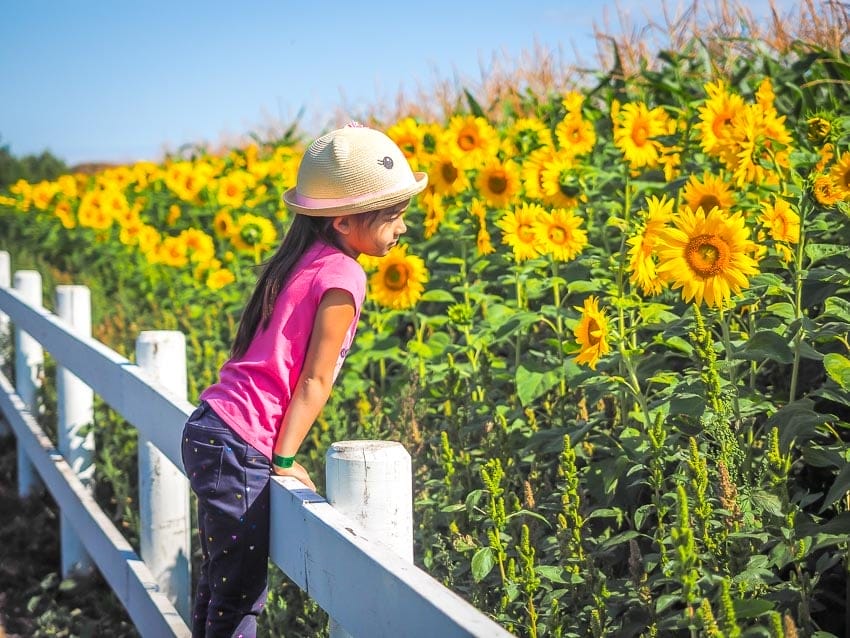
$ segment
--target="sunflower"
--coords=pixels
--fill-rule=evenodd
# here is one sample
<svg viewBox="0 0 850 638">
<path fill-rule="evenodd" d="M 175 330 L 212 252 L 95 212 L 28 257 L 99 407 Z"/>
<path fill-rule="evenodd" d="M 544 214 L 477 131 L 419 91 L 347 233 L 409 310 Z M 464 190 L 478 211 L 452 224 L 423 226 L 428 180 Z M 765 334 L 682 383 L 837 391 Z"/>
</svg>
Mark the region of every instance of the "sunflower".
<svg viewBox="0 0 850 638">
<path fill-rule="evenodd" d="M 728 168 L 732 170 L 737 184 L 743 186 L 748 183 L 754 184 L 763 183 L 775 183 L 779 180 L 773 171 L 789 167 L 790 161 L 790 152 L 788 147 L 792 140 L 784 126 L 784 116 L 780 116 L 772 109 L 765 109 L 759 104 L 746 106 L 734 122 L 733 144 L 724 156 Z"/>
<path fill-rule="evenodd" d="M 539 214 L 532 225 L 532 229 L 535 234 L 537 248 L 540 253 L 551 255 L 557 261 L 568 261 L 573 259 L 581 252 L 588 242 L 586 230 L 580 228 L 583 220 L 569 211 L 562 209 L 556 209 L 549 212 L 545 211 Z"/>
<path fill-rule="evenodd" d="M 846 199 L 850 194 L 850 150 L 842 153 L 830 171 L 830 175 L 839 191 L 843 193 Z"/>
<path fill-rule="evenodd" d="M 119 241 L 126 246 L 133 246 L 139 244 L 141 235 L 145 226 L 139 219 L 135 222 L 129 222 L 121 225 L 121 228 L 119 232 Z"/>
<path fill-rule="evenodd" d="M 232 216 L 228 210 L 222 209 L 213 217 L 213 229 L 216 236 L 220 238 L 227 238 L 232 235 L 235 223 Z"/>
<path fill-rule="evenodd" d="M 218 203 L 223 206 L 230 206 L 236 208 L 240 207 L 244 203 L 247 189 L 251 188 L 255 183 L 254 177 L 250 174 L 244 171 L 237 170 L 227 174 L 219 179 L 216 185 L 217 189 L 216 194 Z"/>
<path fill-rule="evenodd" d="M 553 207 L 571 209 L 576 207 L 587 199 L 572 157 L 563 153 L 557 153 L 544 167 L 541 174 L 541 198 L 547 204 Z"/>
<path fill-rule="evenodd" d="M 552 135 L 545 123 L 536 118 L 518 118 L 508 129 L 507 136 L 510 143 L 510 154 L 514 156 L 519 155 L 524 156 L 540 148 L 549 148 L 553 147 Z"/>
<path fill-rule="evenodd" d="M 496 156 L 500 144 L 498 134 L 495 128 L 483 118 L 470 115 L 457 115 L 452 117 L 442 140 L 459 159 L 464 168 L 474 168 L 488 159 Z"/>
<path fill-rule="evenodd" d="M 76 223 L 71 205 L 68 201 L 60 200 L 53 209 L 55 215 L 66 229 L 71 229 L 75 227 Z"/>
<path fill-rule="evenodd" d="M 731 187 L 720 177 L 712 175 L 706 170 L 700 180 L 696 175 L 692 175 L 683 190 L 683 196 L 687 205 L 694 211 L 701 207 L 706 212 L 715 207 L 725 210 L 729 210 L 735 202 L 731 191 Z"/>
<path fill-rule="evenodd" d="M 89 191 L 82 198 L 77 214 L 78 223 L 82 226 L 100 230 L 104 230 L 110 227 L 113 223 L 113 217 L 108 211 L 104 209 L 103 191 Z"/>
<path fill-rule="evenodd" d="M 271 248 L 277 238 L 277 234 L 273 224 L 269 219 L 249 213 L 245 213 L 236 221 L 230 237 L 235 248 L 239 251 L 252 253 L 256 256 Z"/>
<path fill-rule="evenodd" d="M 776 199 L 773 203 L 763 202 L 760 220 L 769 231 L 772 238 L 776 241 L 798 244 L 800 236 L 800 217 L 791 207 L 790 203 L 783 199 Z"/>
<path fill-rule="evenodd" d="M 357 260 L 366 272 L 371 272 L 375 271 L 378 267 L 383 257 L 369 255 L 365 253 L 361 253 L 357 258 Z"/>
<path fill-rule="evenodd" d="M 658 165 L 663 146 L 656 138 L 668 134 L 670 125 L 669 115 L 660 107 L 649 109 L 644 102 L 627 103 L 619 109 L 614 125 L 614 144 L 622 152 L 632 169 L 653 168 Z"/>
<path fill-rule="evenodd" d="M 555 156 L 555 152 L 553 148 L 549 147 L 544 147 L 534 151 L 523 161 L 521 169 L 521 176 L 525 195 L 530 198 L 537 199 L 542 199 L 543 195 L 543 171 L 553 160 Z"/>
<path fill-rule="evenodd" d="M 504 208 L 511 204 L 518 194 L 520 189 L 520 171 L 516 164 L 510 160 L 503 162 L 495 158 L 489 160 L 479 169 L 476 181 L 476 187 L 481 196 L 492 206 L 496 208 Z"/>
<path fill-rule="evenodd" d="M 576 308 L 582 312 L 581 320 L 573 331 L 581 350 L 576 359 L 576 363 L 589 365 L 594 371 L 600 357 L 610 352 L 611 348 L 607 341 L 608 333 L 608 323 L 605 314 L 598 309 L 598 298 L 591 296 L 584 300 L 583 308 Z"/>
<path fill-rule="evenodd" d="M 435 192 L 444 195 L 458 195 L 469 187 L 470 183 L 467 175 L 458 156 L 448 151 L 444 151 L 436 154 L 429 170 L 429 182 Z"/>
<path fill-rule="evenodd" d="M 96 178 L 96 183 L 105 188 L 114 188 L 119 190 L 123 190 L 132 183 L 135 177 L 134 173 L 128 166 L 119 166 L 117 167 L 109 168 L 100 173 Z"/>
<path fill-rule="evenodd" d="M 496 250 L 492 244 L 491 237 L 487 227 L 487 208 L 479 199 L 473 199 L 470 205 L 469 212 L 478 221 L 478 230 L 476 240 L 476 244 L 479 255 L 484 256 L 494 253 Z"/>
<path fill-rule="evenodd" d="M 424 141 L 425 129 L 419 125 L 413 117 L 405 117 L 388 128 L 386 131 L 387 136 L 395 142 L 402 152 L 414 170 L 418 170 L 419 162 L 424 154 Z"/>
<path fill-rule="evenodd" d="M 423 234 L 426 239 L 431 238 L 437 231 L 446 216 L 446 209 L 442 196 L 437 193 L 430 187 L 419 196 L 419 206 L 425 210 L 425 217 L 423 223 Z"/>
<path fill-rule="evenodd" d="M 78 190 L 77 181 L 73 176 L 65 174 L 58 177 L 56 183 L 59 192 L 67 199 L 76 199 L 78 196 Z"/>
<path fill-rule="evenodd" d="M 221 289 L 225 286 L 235 281 L 235 277 L 232 271 L 226 268 L 220 268 L 209 273 L 206 278 L 206 286 L 213 291 L 217 291 Z"/>
<path fill-rule="evenodd" d="M 523 261 L 540 256 L 537 247 L 537 239 L 534 229 L 534 224 L 538 217 L 545 213 L 545 209 L 537 204 L 523 203 L 501 217 L 495 224 L 502 230 L 502 243 L 508 245 L 512 248 L 516 261 Z"/>
<path fill-rule="evenodd" d="M 370 296 L 381 306 L 399 310 L 413 307 L 422 295 L 424 291 L 424 285 L 428 278 L 428 272 L 422 259 L 417 256 L 406 254 L 406 246 L 397 245 L 392 248 L 388 254 L 381 259 L 376 272 L 372 274 L 369 280 L 370 288 Z"/>
<path fill-rule="evenodd" d="M 813 193 L 817 201 L 824 206 L 830 207 L 844 199 L 850 194 L 838 188 L 833 178 L 829 173 L 816 178 L 813 185 Z"/>
<path fill-rule="evenodd" d="M 150 262 L 150 255 L 155 255 L 162 240 L 162 238 L 158 230 L 153 226 L 143 224 L 137 235 L 139 248 L 141 252 L 147 255 Z"/>
<path fill-rule="evenodd" d="M 593 124 L 582 117 L 580 111 L 573 113 L 568 112 L 567 116 L 556 125 L 555 132 L 560 150 L 572 156 L 577 156 L 589 153 L 593 148 L 596 142 L 596 135 Z"/>
<path fill-rule="evenodd" d="M 644 295 L 651 295 L 658 294 L 663 287 L 664 283 L 658 276 L 654 252 L 659 233 L 667 222 L 671 219 L 674 200 L 663 196 L 659 199 L 654 196 L 650 196 L 647 201 L 648 206 L 645 215 L 646 220 L 640 232 L 627 240 L 629 258 L 630 282 L 641 287 Z"/>
<path fill-rule="evenodd" d="M 133 176 L 132 180 L 135 185 L 135 191 L 140 192 L 148 187 L 154 181 L 162 178 L 162 172 L 160 166 L 151 162 L 143 161 L 135 163 L 132 167 Z"/>
<path fill-rule="evenodd" d="M 54 182 L 44 181 L 40 182 L 32 188 L 32 201 L 36 208 L 40 210 L 47 210 L 51 202 L 58 191 L 58 185 Z"/>
<path fill-rule="evenodd" d="M 180 267 L 185 266 L 188 262 L 187 245 L 182 237 L 169 236 L 163 239 L 158 248 L 157 255 L 157 263 L 162 263 L 174 267 Z"/>
<path fill-rule="evenodd" d="M 696 127 L 700 134 L 700 144 L 706 153 L 719 157 L 728 146 L 732 128 L 732 124 L 736 117 L 745 107 L 743 99 L 738 95 L 727 92 L 725 85 L 722 80 L 715 83 L 709 83 L 704 86 L 709 97 L 699 109 L 699 116 L 700 122 Z"/>
<path fill-rule="evenodd" d="M 190 257 L 191 261 L 198 263 L 207 263 L 215 256 L 215 249 L 213 239 L 203 231 L 195 228 L 183 230 L 180 235 L 183 239 L 187 247 L 187 251 Z"/>
<path fill-rule="evenodd" d="M 561 103 L 568 115 L 580 115 L 582 106 L 585 98 L 584 94 L 578 91 L 571 91 L 563 96 Z"/>
<path fill-rule="evenodd" d="M 658 274 L 675 289 L 682 288 L 683 300 L 688 301 L 695 298 L 698 305 L 704 300 L 708 306 L 721 307 L 728 304 L 733 293 L 737 294 L 749 285 L 748 276 L 759 272 L 756 260 L 750 256 L 755 250 L 755 245 L 749 238 L 749 232 L 740 213 L 730 215 L 716 208 L 706 213 L 701 209 L 694 211 L 684 208 L 673 220 L 675 228 L 666 227 L 659 232 L 657 253 L 659 258 Z"/>
</svg>

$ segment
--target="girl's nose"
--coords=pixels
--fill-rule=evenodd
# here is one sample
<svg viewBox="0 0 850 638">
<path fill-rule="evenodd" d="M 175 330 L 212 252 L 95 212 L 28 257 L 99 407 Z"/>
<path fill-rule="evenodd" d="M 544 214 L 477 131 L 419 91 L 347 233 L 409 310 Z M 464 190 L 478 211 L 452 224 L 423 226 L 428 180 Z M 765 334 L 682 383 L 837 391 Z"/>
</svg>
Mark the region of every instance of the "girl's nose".
<svg viewBox="0 0 850 638">
<path fill-rule="evenodd" d="M 398 234 L 402 234 L 406 232 L 407 228 L 406 224 L 402 218 L 399 218 L 398 233 Z"/>
</svg>

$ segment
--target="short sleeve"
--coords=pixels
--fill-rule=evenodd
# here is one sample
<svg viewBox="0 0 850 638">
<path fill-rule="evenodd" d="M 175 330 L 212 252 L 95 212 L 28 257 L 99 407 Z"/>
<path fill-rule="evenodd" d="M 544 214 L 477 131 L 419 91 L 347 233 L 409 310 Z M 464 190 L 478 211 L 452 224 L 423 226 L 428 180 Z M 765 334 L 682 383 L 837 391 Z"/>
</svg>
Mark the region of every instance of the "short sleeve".
<svg viewBox="0 0 850 638">
<path fill-rule="evenodd" d="M 366 275 L 361 265 L 355 260 L 341 253 L 335 253 L 326 257 L 314 280 L 314 291 L 317 301 L 330 289 L 339 289 L 347 291 L 351 294 L 355 304 L 355 309 L 358 315 L 366 293 Z"/>
</svg>

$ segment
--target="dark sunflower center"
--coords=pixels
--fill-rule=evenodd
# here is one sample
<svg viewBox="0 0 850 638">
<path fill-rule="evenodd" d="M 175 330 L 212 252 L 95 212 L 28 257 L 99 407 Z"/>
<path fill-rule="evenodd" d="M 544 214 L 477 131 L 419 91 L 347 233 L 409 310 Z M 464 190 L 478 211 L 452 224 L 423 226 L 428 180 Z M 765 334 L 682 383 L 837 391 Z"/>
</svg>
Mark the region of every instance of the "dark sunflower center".
<svg viewBox="0 0 850 638">
<path fill-rule="evenodd" d="M 641 146 L 645 145 L 649 136 L 649 131 L 647 125 L 642 122 L 635 124 L 632 130 L 631 137 L 636 146 Z"/>
<path fill-rule="evenodd" d="M 489 176 L 487 183 L 490 191 L 495 194 L 499 195 L 503 193 L 507 190 L 508 183 L 504 174 L 494 174 Z"/>
<path fill-rule="evenodd" d="M 596 346 L 601 342 L 601 329 L 595 318 L 589 318 L 587 328 L 587 340 L 589 345 Z"/>
<path fill-rule="evenodd" d="M 685 249 L 685 258 L 691 270 L 701 277 L 707 278 L 723 272 L 729 266 L 730 252 L 728 244 L 715 234 L 704 234 L 691 239 Z"/>
<path fill-rule="evenodd" d="M 467 151 L 474 149 L 477 145 L 477 137 L 471 132 L 462 132 L 458 137 L 458 145 L 462 150 Z"/>
<path fill-rule="evenodd" d="M 718 198 L 714 195 L 709 194 L 700 198 L 697 208 L 702 207 L 703 211 L 707 213 L 711 211 L 715 207 L 721 208 L 721 204 Z"/>
<path fill-rule="evenodd" d="M 458 175 L 458 171 L 456 167 L 452 164 L 447 162 L 447 163 L 442 164 L 441 169 L 440 168 L 442 178 L 449 184 L 453 183 L 457 179 Z"/>
<path fill-rule="evenodd" d="M 568 235 L 566 231 L 563 227 L 557 226 L 551 226 L 548 231 L 548 237 L 551 242 L 558 245 L 562 245 L 566 242 Z"/>
<path fill-rule="evenodd" d="M 407 285 L 408 277 L 408 271 L 403 265 L 397 264 L 389 267 L 384 274 L 384 284 L 386 288 L 395 292 L 404 290 Z"/>
</svg>

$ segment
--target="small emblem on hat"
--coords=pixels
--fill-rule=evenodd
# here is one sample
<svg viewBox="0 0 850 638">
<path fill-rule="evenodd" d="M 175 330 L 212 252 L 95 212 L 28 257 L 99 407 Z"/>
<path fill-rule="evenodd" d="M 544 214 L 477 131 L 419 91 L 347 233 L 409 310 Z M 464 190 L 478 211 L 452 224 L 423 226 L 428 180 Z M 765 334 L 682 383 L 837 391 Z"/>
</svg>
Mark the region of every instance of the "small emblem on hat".
<svg viewBox="0 0 850 638">
<path fill-rule="evenodd" d="M 382 159 L 378 160 L 378 163 L 383 165 L 386 169 L 392 169 L 393 167 L 393 159 L 388 156 L 386 156 Z"/>
</svg>

